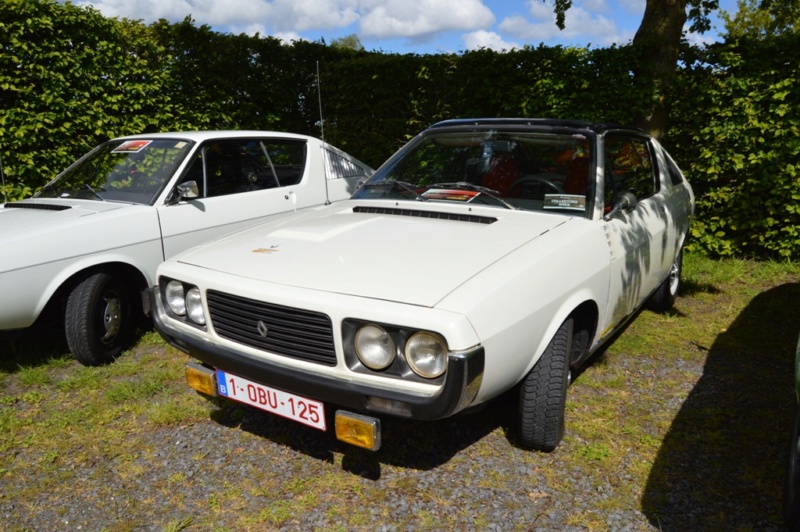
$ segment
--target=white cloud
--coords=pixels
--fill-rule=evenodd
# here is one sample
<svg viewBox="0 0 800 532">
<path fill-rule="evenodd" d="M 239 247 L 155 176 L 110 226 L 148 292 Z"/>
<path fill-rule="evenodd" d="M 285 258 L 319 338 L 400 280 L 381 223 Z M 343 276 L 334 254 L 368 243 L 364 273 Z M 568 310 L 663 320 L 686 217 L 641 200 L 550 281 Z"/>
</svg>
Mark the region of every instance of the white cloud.
<svg viewBox="0 0 800 532">
<path fill-rule="evenodd" d="M 403 37 L 413 39 L 422 39 L 442 31 L 485 29 L 490 27 L 495 21 L 494 14 L 479 0 L 383 0 L 379 2 L 373 2 L 374 6 L 365 6 L 359 25 L 363 36 L 378 38 L 386 38 Z"/>
<path fill-rule="evenodd" d="M 503 20 L 498 27 L 501 31 L 517 39 L 525 41 L 530 44 L 537 44 L 541 42 L 564 40 L 578 40 L 597 45 L 624 44 L 633 37 L 625 32 L 620 32 L 614 21 L 597 12 L 591 12 L 575 3 L 565 14 L 565 29 L 560 31 L 556 24 L 556 18 L 551 5 L 545 4 L 538 0 L 530 0 L 528 4 L 531 19 L 518 15 L 513 15 Z M 592 5 L 596 8 L 602 10 L 608 7 L 604 2 L 584 2 L 584 5 Z"/>
<path fill-rule="evenodd" d="M 276 32 L 299 32 L 311 29 L 343 28 L 359 20 L 359 0 L 170 0 L 80 0 L 77 5 L 90 5 L 108 17 L 122 17 L 150 22 L 163 18 L 173 22 L 182 20 L 189 15 L 199 24 L 204 24 L 237 32 L 258 26 Z"/>
<path fill-rule="evenodd" d="M 520 44 L 504 41 L 500 35 L 496 33 L 483 30 L 473 32 L 463 35 L 463 40 L 467 50 L 476 50 L 482 48 L 490 49 L 498 52 L 511 50 L 517 48 L 521 48 Z"/>
</svg>

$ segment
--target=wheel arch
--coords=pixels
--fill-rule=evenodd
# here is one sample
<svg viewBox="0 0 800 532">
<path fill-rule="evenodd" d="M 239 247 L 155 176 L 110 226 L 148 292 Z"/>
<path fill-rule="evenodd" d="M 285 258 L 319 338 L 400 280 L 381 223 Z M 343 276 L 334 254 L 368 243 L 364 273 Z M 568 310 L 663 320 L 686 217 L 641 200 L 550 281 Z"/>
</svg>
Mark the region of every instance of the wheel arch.
<svg viewBox="0 0 800 532">
<path fill-rule="evenodd" d="M 573 319 L 573 337 L 572 350 L 570 358 L 570 366 L 574 368 L 578 366 L 590 356 L 592 352 L 591 347 L 597 331 L 599 316 L 599 311 L 596 302 L 592 300 L 586 300 L 576 307 L 569 316 Z"/>
<path fill-rule="evenodd" d="M 145 310 L 147 306 L 142 301 L 149 284 L 148 278 L 142 270 L 132 264 L 121 261 L 111 261 L 107 262 L 90 264 L 65 274 L 58 282 L 57 288 L 54 289 L 39 315 L 51 315 L 55 312 L 62 317 L 66 307 L 66 301 L 73 289 L 85 279 L 97 273 L 105 272 L 121 278 L 129 288 L 132 296 L 141 295 L 141 297 L 131 297 L 139 310 Z"/>
<path fill-rule="evenodd" d="M 544 330 L 544 334 L 538 339 L 538 345 L 533 357 L 521 375 L 520 380 L 528 373 L 539 360 L 546 347 L 564 322 L 569 319 L 573 319 L 573 347 L 570 357 L 570 366 L 574 368 L 584 361 L 591 355 L 599 320 L 599 309 L 596 301 L 584 293 L 584 298 L 577 297 L 567 302 L 562 306 L 558 312 L 553 313 L 548 325 Z"/>
</svg>

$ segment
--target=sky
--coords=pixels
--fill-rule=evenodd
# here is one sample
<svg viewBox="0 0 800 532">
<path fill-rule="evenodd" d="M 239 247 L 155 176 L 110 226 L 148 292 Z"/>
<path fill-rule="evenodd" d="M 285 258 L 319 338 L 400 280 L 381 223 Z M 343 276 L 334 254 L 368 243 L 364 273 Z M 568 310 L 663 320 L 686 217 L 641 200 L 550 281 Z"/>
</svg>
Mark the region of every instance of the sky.
<svg viewBox="0 0 800 532">
<path fill-rule="evenodd" d="M 160 19 L 178 23 L 190 15 L 197 25 L 207 25 L 220 33 L 272 35 L 287 42 L 301 40 L 329 42 L 350 35 L 357 35 L 366 50 L 405 54 L 457 53 L 482 48 L 503 51 L 528 45 L 605 47 L 615 44 L 624 45 L 631 41 L 642 19 L 646 0 L 575 0 L 567 13 L 563 32 L 556 27 L 552 0 L 150 0 L 72 0 L 75 4 L 92 6 L 108 17 L 121 17 L 150 23 Z M 701 35 L 688 35 L 692 42 L 713 42 L 725 28 L 713 13 L 711 31 Z M 736 0 L 720 0 L 720 8 L 732 14 L 737 10 Z"/>
</svg>

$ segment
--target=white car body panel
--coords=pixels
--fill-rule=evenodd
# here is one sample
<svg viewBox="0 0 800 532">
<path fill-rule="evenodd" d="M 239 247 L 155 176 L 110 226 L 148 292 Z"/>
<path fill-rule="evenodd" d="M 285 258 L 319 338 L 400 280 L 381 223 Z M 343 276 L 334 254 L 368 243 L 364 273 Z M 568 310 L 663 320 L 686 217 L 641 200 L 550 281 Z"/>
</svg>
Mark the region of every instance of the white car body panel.
<svg viewBox="0 0 800 532">
<path fill-rule="evenodd" d="M 200 247 L 179 257 L 181 262 L 219 271 L 225 271 L 255 280 L 428 307 L 432 307 L 468 279 L 528 242 L 566 222 L 566 219 L 549 216 L 536 217 L 513 211 L 501 212 L 491 209 L 481 214 L 500 218 L 494 224 L 479 226 L 457 222 L 443 222 L 433 226 L 425 219 L 386 215 L 353 213 L 351 202 L 341 202 L 295 220 L 289 228 L 280 223 L 266 225 L 224 240 L 213 247 Z M 399 242 L 413 242 L 415 253 L 410 255 Z M 437 205 L 436 211 L 448 210 Z M 365 240 L 372 244 L 364 248 Z"/>
</svg>

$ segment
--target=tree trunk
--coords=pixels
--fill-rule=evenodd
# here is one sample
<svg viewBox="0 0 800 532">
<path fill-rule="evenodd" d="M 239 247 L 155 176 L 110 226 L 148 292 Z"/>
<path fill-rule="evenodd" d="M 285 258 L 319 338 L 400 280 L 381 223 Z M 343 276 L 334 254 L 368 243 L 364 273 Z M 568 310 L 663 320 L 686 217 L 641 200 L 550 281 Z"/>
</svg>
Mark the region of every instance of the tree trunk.
<svg viewBox="0 0 800 532">
<path fill-rule="evenodd" d="M 637 52 L 638 62 L 633 72 L 637 78 L 644 79 L 652 88 L 653 99 L 645 114 L 638 119 L 636 125 L 648 131 L 657 138 L 661 138 L 667 130 L 670 103 L 669 92 L 676 73 L 683 27 L 687 19 L 686 6 L 688 0 L 647 0 L 644 16 L 632 42 L 634 48 Z"/>
</svg>

